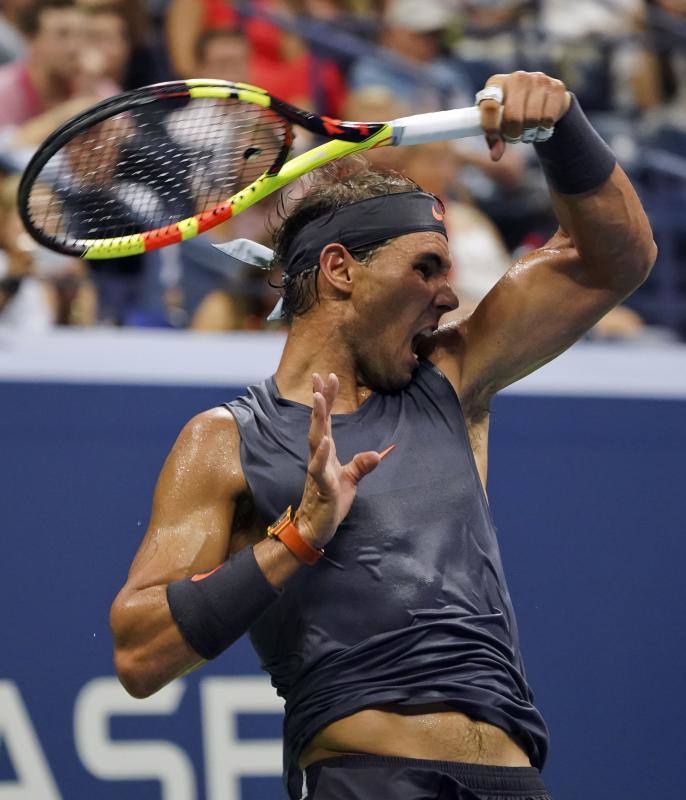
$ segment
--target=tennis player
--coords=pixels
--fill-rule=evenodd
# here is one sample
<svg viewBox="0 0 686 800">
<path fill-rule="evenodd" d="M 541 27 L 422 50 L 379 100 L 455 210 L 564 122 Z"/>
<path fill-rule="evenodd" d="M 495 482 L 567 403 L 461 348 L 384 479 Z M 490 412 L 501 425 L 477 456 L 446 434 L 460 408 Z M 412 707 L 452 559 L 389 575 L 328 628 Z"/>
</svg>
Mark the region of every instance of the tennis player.
<svg viewBox="0 0 686 800">
<path fill-rule="evenodd" d="M 112 609 L 116 669 L 125 688 L 142 698 L 221 653 L 247 631 L 286 708 L 284 728 L 285 779 L 291 799 L 549 798 L 540 776 L 547 749 L 547 731 L 525 678 L 515 619 L 485 494 L 489 403 L 497 392 L 561 353 L 646 279 L 657 255 L 649 224 L 630 182 L 563 84 L 542 74 L 519 72 L 492 77 L 477 98 L 492 159 L 500 159 L 508 140 L 533 140 L 561 227 L 545 246 L 516 263 L 465 322 L 440 329 L 439 319 L 459 303 L 448 284 L 449 254 L 441 203 L 399 175 L 362 170 L 335 181 L 320 181 L 293 209 L 276 235 L 275 259 L 284 271 L 283 309 L 291 327 L 276 374 L 226 406 L 202 413 L 185 426 L 165 463 L 155 493 L 149 529 Z"/>
</svg>

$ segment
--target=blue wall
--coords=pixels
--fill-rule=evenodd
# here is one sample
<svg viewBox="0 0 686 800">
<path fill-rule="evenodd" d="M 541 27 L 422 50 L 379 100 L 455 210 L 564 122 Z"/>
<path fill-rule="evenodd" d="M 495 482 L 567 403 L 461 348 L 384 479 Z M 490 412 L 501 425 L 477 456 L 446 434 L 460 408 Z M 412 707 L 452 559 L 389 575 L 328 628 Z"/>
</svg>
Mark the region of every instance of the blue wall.
<svg viewBox="0 0 686 800">
<path fill-rule="evenodd" d="M 636 798 L 682 796 L 683 731 L 686 725 L 686 591 L 682 568 L 686 560 L 683 512 L 686 401 L 502 397 L 494 404 L 489 492 L 518 616 L 530 681 L 552 731 L 552 749 L 545 776 L 557 800 L 587 797 Z M 73 716 L 77 693 L 92 678 L 113 674 L 106 614 L 145 529 L 154 482 L 163 459 L 183 423 L 196 412 L 236 396 L 238 389 L 0 383 L 2 549 L 0 678 L 13 681 L 60 792 L 64 798 L 162 798 L 159 782 L 119 782 L 97 779 L 83 766 L 74 743 Z M 201 798 L 204 771 L 198 683 L 209 674 L 255 674 L 257 661 L 246 642 L 186 680 L 186 690 L 175 714 L 115 718 L 108 729 L 113 740 L 153 739 L 174 741 L 190 755 Z M 0 706 L 0 798 L 20 772 L 10 744 L 7 709 Z M 278 717 L 254 714 L 239 718 L 239 737 L 278 736 Z M 277 777 L 244 779 L 240 799 L 281 797 Z"/>
</svg>

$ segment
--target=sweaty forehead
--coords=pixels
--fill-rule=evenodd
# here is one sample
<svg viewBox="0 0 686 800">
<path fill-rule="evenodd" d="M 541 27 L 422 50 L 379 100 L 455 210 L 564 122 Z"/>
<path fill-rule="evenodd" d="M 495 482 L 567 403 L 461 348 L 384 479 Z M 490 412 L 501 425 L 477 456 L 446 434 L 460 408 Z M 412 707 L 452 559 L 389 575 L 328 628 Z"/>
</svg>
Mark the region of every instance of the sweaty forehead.
<svg viewBox="0 0 686 800">
<path fill-rule="evenodd" d="M 443 235 L 432 231 L 416 232 L 403 235 L 391 240 L 388 244 L 386 254 L 402 255 L 408 259 L 426 253 L 434 253 L 443 260 L 449 261 L 448 239 Z"/>
</svg>

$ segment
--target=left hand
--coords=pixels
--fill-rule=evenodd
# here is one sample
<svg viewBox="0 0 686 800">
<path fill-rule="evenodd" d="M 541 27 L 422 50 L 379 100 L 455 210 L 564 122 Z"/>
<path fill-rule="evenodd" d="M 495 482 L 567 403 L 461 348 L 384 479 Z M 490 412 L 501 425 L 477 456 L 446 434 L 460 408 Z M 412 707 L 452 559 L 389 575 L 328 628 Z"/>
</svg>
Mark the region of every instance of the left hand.
<svg viewBox="0 0 686 800">
<path fill-rule="evenodd" d="M 349 512 L 360 480 L 376 468 L 388 450 L 381 453 L 370 451 L 358 453 L 346 464 L 342 465 L 338 459 L 332 433 L 331 412 L 340 387 L 336 374 L 331 373 L 325 382 L 319 374 L 313 373 L 313 405 L 309 436 L 309 461 L 302 499 L 296 514 L 296 524 L 303 538 L 316 548 L 322 548 L 331 540 L 340 524 Z"/>
<path fill-rule="evenodd" d="M 545 128 L 550 129 L 568 111 L 571 100 L 571 96 L 562 81 L 550 77 L 540 72 L 528 73 L 521 70 L 510 74 L 497 74 L 490 77 L 484 87 L 499 87 L 503 94 L 502 104 L 492 99 L 483 100 L 479 105 L 482 125 L 493 161 L 499 161 L 505 151 L 506 142 L 503 137 L 515 140 L 522 136 L 525 129 Z"/>
</svg>

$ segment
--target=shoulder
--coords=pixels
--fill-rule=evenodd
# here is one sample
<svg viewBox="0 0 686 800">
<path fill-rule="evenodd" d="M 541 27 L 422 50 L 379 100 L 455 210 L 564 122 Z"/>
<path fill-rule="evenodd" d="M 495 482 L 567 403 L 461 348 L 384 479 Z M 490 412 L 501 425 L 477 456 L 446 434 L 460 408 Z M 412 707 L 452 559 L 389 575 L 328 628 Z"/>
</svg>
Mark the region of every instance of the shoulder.
<svg viewBox="0 0 686 800">
<path fill-rule="evenodd" d="M 232 413 L 224 406 L 217 406 L 198 413 L 187 422 L 182 429 L 179 438 L 190 441 L 204 440 L 213 441 L 219 436 L 224 439 L 238 437 L 237 427 Z"/>
<path fill-rule="evenodd" d="M 231 412 L 226 407 L 216 407 L 197 414 L 186 423 L 180 432 L 168 457 L 168 465 L 175 471 L 192 473 L 192 479 L 215 487 L 219 486 L 236 495 L 241 493 L 246 487 L 240 463 L 240 438 L 237 424 Z"/>
</svg>

